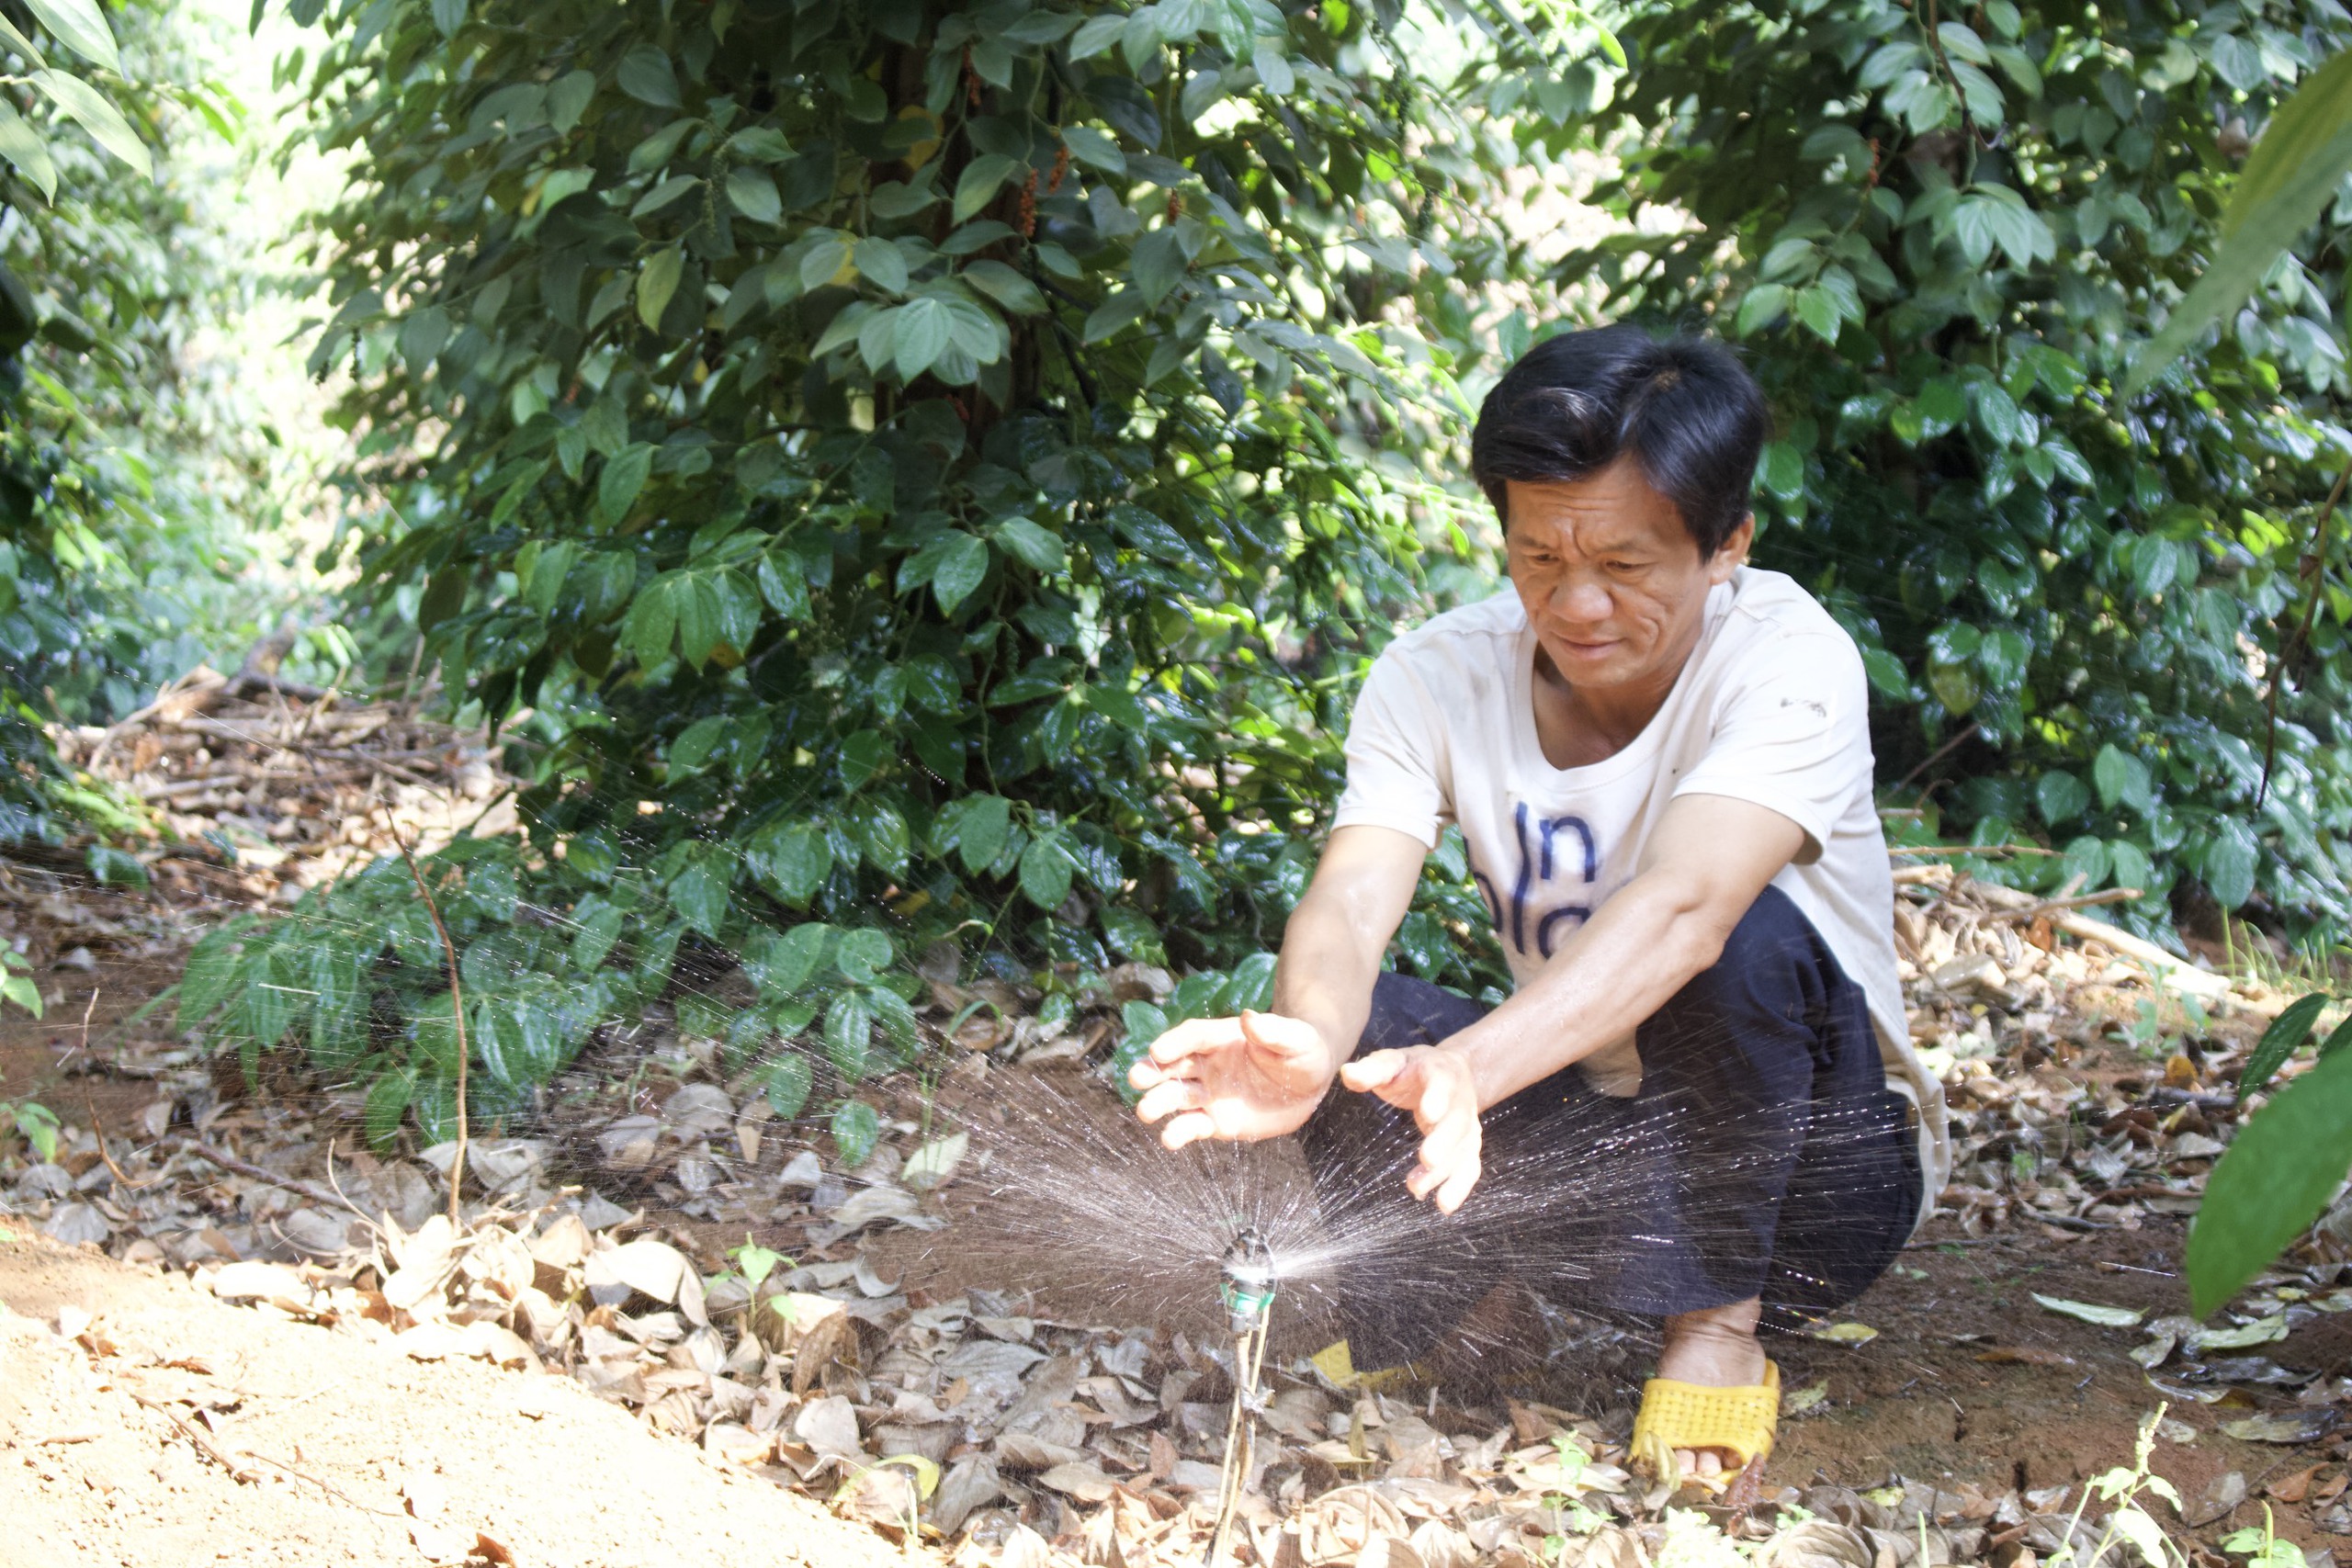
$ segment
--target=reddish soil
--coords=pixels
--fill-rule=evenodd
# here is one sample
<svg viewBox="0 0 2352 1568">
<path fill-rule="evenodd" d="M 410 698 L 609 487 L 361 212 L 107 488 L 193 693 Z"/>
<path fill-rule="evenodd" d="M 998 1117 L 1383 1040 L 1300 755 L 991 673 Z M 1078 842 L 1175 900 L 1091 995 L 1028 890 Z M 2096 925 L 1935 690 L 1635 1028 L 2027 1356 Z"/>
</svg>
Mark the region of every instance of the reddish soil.
<svg viewBox="0 0 2352 1568">
<path fill-rule="evenodd" d="M 399 1486 L 403 1476 L 437 1475 L 449 1498 L 447 1518 L 503 1544 L 523 1563 L 586 1563 L 817 1557 L 853 1565 L 897 1555 L 873 1536 L 766 1483 L 730 1477 L 571 1383 L 458 1364 L 420 1365 L 354 1338 L 218 1305 L 183 1280 L 55 1248 L 0 1218 L 0 1539 L 25 1562 L 284 1562 L 289 1541 L 302 1561 L 415 1561 Z M 2056 1241 L 2037 1231 L 1967 1239 L 1939 1222 L 1869 1293 L 1837 1315 L 1879 1331 L 1860 1346 L 1783 1337 L 1772 1348 L 1791 1390 L 1827 1385 L 1820 1404 L 1783 1423 L 1771 1474 L 1781 1483 L 1872 1487 L 1893 1477 L 1973 1483 L 1989 1494 L 2060 1485 L 2129 1461 L 2138 1425 L 2165 1398 L 2125 1355 L 2143 1336 L 2081 1323 L 2041 1309 L 2030 1293 L 2184 1314 L 2179 1220 L 2148 1214 L 2142 1228 Z M 870 1250 L 883 1269 L 939 1297 L 974 1286 L 1033 1292 L 1037 1314 L 1075 1322 L 1141 1321 L 1137 1303 L 1035 1245 L 1018 1213 L 968 1171 L 944 1195 L 954 1223 L 942 1233 L 893 1232 Z M 108 964 L 96 975 L 50 970 L 43 989 L 62 991 L 46 1021 L 0 1021 L 0 1096 L 34 1093 L 121 1129 L 153 1096 L 144 1083 L 85 1070 L 80 1001 L 94 987 L 93 1041 L 176 975 L 161 964 Z M 2193 1503 L 2229 1471 L 2245 1477 L 2247 1501 L 2196 1532 L 2209 1541 L 2233 1526 L 2262 1523 L 2265 1483 L 2319 1464 L 2324 1485 L 2347 1460 L 2343 1436 L 2300 1449 L 2243 1442 L 2218 1430 L 2225 1420 L 2291 1404 L 2291 1394 L 2259 1389 L 2211 1405 L 2173 1401 L 2168 1414 L 2196 1437 L 2159 1445 L 2154 1466 Z M 1526 1393 L 1613 1421 L 1628 1421 L 1646 1358 L 1639 1343 L 1620 1343 L 1541 1374 Z M 303 1472 L 241 1483 L 135 1393 L 189 1416 L 209 1408 L 235 1444 Z M 2318 1318 L 2263 1355 L 2338 1377 L 2352 1368 L 2352 1314 Z M 121 1354 L 95 1357 L 51 1334 L 60 1306 L 96 1312 Z M 936 1108 L 947 1121 L 981 1123 L 1010 1081 L 998 1074 L 978 1088 L 952 1086 Z M 2278 1532 L 2310 1549 L 2352 1545 L 2316 1529 L 2309 1507 L 2275 1506 Z M 1196 1331 L 1214 1320 L 1205 1292 L 1159 1305 L 1167 1325 Z M 1282 1351 L 1312 1348 L 1328 1327 L 1295 1313 Z M 212 1370 L 199 1374 L 154 1364 L 190 1356 Z M 738 1226 L 713 1231 L 711 1250 L 743 1239 Z"/>
<path fill-rule="evenodd" d="M 488 1540 L 521 1565 L 823 1562 L 830 1568 L 879 1568 L 909 1560 L 871 1531 L 763 1480 L 731 1473 L 562 1376 L 501 1372 L 473 1362 L 423 1363 L 355 1337 L 216 1302 L 188 1281 L 19 1235 L 0 1244 L 0 1544 L 9 1564 L 367 1563 L 460 1560 Z M 94 1314 L 76 1340 L 57 1334 L 60 1313 Z M 423 1541 L 412 1541 L 411 1497 L 430 1512 Z"/>
</svg>

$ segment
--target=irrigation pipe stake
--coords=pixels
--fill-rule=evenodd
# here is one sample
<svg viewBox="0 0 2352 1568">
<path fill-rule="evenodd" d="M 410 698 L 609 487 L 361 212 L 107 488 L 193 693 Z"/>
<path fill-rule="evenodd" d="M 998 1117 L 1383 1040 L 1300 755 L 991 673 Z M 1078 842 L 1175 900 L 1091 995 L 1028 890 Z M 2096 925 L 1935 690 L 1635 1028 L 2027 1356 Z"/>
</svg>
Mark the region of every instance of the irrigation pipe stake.
<svg viewBox="0 0 2352 1568">
<path fill-rule="evenodd" d="M 447 1217 L 453 1228 L 462 1229 L 460 1193 L 468 1150 L 468 1074 L 469 1049 L 466 1030 L 458 955 L 438 908 L 406 840 L 401 836 L 388 804 L 381 807 L 387 829 L 406 864 L 442 944 L 452 1002 L 457 1059 L 454 1092 L 456 1130 L 455 1145 L 448 1175 Z"/>
<path fill-rule="evenodd" d="M 1220 1482 L 1218 1511 L 1204 1561 L 1204 1568 L 1216 1568 L 1238 1507 L 1240 1493 L 1248 1479 L 1254 1447 L 1255 1416 L 1265 1404 L 1259 1389 L 1275 1288 L 1275 1274 L 1270 1247 L 1255 1227 L 1244 1228 L 1230 1243 L 1222 1260 L 1220 1292 L 1234 1337 L 1232 1377 L 1234 1392 Z"/>
</svg>

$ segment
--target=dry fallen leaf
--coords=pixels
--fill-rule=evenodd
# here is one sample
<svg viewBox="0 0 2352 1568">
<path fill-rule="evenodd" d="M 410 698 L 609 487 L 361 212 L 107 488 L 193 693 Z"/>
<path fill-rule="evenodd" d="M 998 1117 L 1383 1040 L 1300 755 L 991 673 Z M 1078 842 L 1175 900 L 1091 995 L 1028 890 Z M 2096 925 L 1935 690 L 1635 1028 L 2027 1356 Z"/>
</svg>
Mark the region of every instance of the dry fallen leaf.
<svg viewBox="0 0 2352 1568">
<path fill-rule="evenodd" d="M 2145 1314 L 2137 1310 L 2054 1297 L 2033 1292 L 2032 1299 L 2048 1311 L 2096 1325 L 2114 1327 L 2131 1327 L 2139 1325 Z"/>
<path fill-rule="evenodd" d="M 1792 1390 L 1784 1394 L 1782 1402 L 1782 1415 L 1787 1416 L 1800 1415 L 1815 1408 L 1825 1402 L 1828 1393 L 1828 1384 L 1826 1380 L 1804 1387 Z"/>
<path fill-rule="evenodd" d="M 1878 1337 L 1879 1330 L 1859 1322 L 1847 1321 L 1808 1326 L 1804 1332 L 1810 1337 L 1839 1344 L 1857 1345 L 1867 1343 Z"/>
<path fill-rule="evenodd" d="M 2325 1435 L 2334 1424 L 2334 1414 L 2329 1408 L 2320 1407 L 2259 1415 L 2222 1423 L 2222 1431 L 2242 1440 L 2290 1445 L 2315 1442 Z"/>
<path fill-rule="evenodd" d="M 2189 1349 L 2200 1355 L 2211 1350 L 2242 1349 L 2278 1341 L 2286 1337 L 2289 1331 L 2284 1314 L 2271 1314 L 2242 1325 L 2198 1331 L 2189 1337 Z"/>
</svg>

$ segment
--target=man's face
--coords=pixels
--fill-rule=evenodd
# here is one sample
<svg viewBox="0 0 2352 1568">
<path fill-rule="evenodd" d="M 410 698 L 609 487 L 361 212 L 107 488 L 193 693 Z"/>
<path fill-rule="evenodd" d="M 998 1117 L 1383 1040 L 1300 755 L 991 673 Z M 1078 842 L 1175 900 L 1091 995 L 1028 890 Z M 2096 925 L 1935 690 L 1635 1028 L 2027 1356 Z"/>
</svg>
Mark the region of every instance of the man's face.
<svg viewBox="0 0 2352 1568">
<path fill-rule="evenodd" d="M 1631 458 L 1624 458 L 1574 481 L 1507 481 L 1509 572 L 1543 648 L 1567 683 L 1589 693 L 1671 683 L 1696 642 L 1707 593 L 1744 562 L 1753 534 L 1753 519 L 1744 519 L 1712 559 L 1702 558 L 1672 502 L 1649 483 Z"/>
</svg>

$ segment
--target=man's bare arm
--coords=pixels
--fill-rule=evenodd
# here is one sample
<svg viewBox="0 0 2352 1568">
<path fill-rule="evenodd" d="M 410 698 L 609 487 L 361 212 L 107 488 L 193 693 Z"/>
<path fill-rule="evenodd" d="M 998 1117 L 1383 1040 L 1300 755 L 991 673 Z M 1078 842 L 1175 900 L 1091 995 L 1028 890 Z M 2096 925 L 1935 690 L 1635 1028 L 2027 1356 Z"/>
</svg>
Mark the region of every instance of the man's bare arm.
<svg viewBox="0 0 2352 1568">
<path fill-rule="evenodd" d="M 1368 1019 L 1371 995 L 1388 945 L 1408 908 L 1428 850 L 1417 838 L 1391 829 L 1361 825 L 1340 828 L 1328 840 L 1308 889 L 1287 922 L 1275 980 L 1273 1011 L 1312 1023 L 1335 1054 L 1329 1065 L 1332 1076 L 1351 1054 Z"/>
<path fill-rule="evenodd" d="M 1733 929 L 1765 886 L 1803 849 L 1804 833 L 1792 819 L 1761 806 L 1728 797 L 1692 795 L 1670 802 L 1632 881 L 1608 897 L 1590 920 L 1571 935 L 1535 980 L 1440 1048 L 1466 1066 L 1480 1111 L 1488 1108 L 1611 1043 L 1629 1036 L 1688 982 L 1716 961 Z"/>
</svg>

